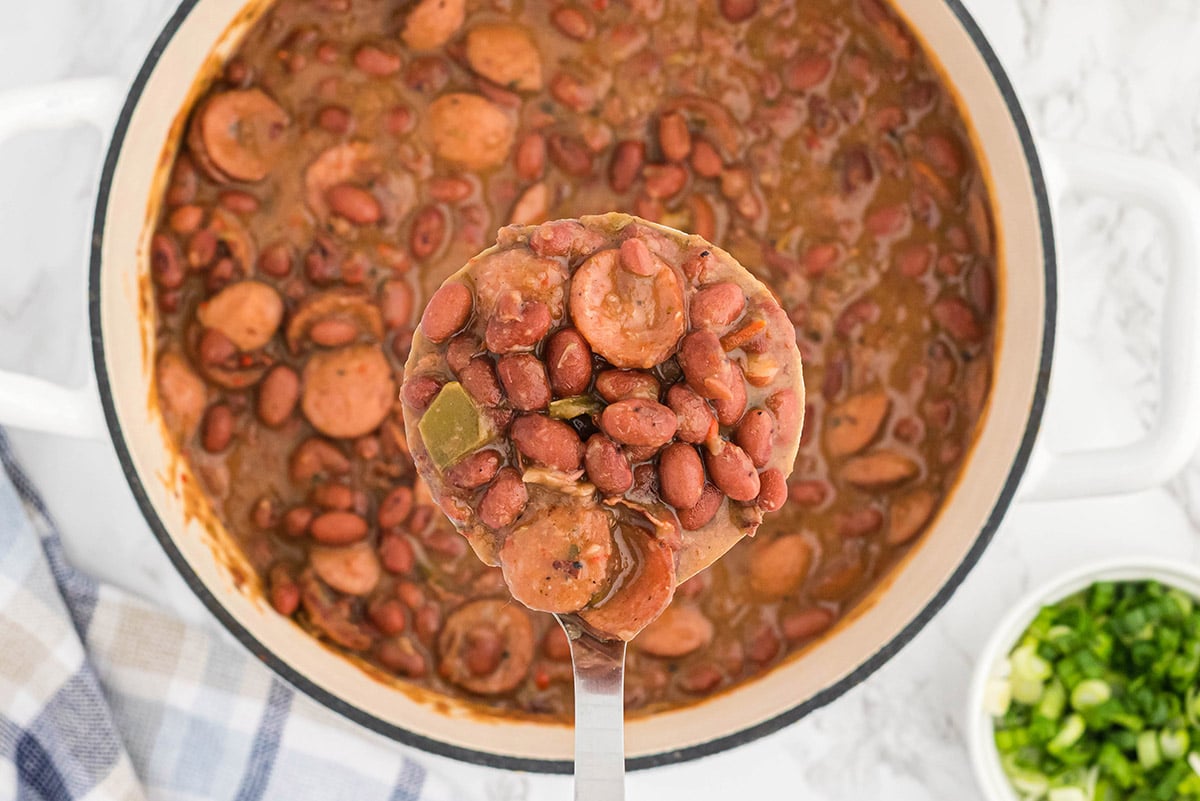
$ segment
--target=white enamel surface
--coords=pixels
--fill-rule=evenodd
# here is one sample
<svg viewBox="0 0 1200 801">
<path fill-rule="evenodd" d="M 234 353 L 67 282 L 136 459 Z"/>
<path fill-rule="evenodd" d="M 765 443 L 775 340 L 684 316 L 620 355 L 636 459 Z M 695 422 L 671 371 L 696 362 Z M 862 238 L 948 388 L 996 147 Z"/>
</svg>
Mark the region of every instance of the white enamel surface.
<svg viewBox="0 0 1200 801">
<path fill-rule="evenodd" d="M 630 779 L 631 797 L 670 797 L 684 786 L 692 799 L 791 796 L 835 801 L 879 797 L 900 801 L 976 797 L 960 723 L 969 672 L 989 630 L 1027 588 L 1079 563 L 1080 554 L 1126 556 L 1152 552 L 1183 561 L 1200 560 L 1200 527 L 1188 517 L 1200 508 L 1200 471 L 1193 467 L 1186 478 L 1158 491 L 1090 503 L 1020 504 L 1009 514 L 994 544 L 942 614 L 880 672 L 836 702 L 776 735 L 702 761 L 638 774 Z M 1200 7 L 1189 4 L 1137 9 L 1122 0 L 966 0 L 1008 67 L 1038 131 L 1062 140 L 1078 139 L 1173 161 L 1199 175 L 1193 121 L 1200 117 L 1200 99 L 1171 89 L 1200 79 L 1192 45 L 1200 33 Z M 1092 197 L 1069 199 L 1059 220 L 1062 295 L 1058 347 L 1044 439 L 1063 450 L 1128 442 L 1155 413 L 1161 301 L 1167 254 L 1153 219 L 1125 205 Z M 95 144 L 84 133 L 23 141 L 1 154 L 0 237 L 7 249 L 0 285 L 0 365 L 70 383 L 81 381 L 90 358 L 75 301 L 82 296 L 96 159 Z M 61 525 L 70 558 L 87 571 L 177 610 L 202 625 L 218 627 L 174 572 L 143 522 L 109 446 L 16 432 L 9 434 Z M 0 10 L 0 89 L 110 70 L 128 82 L 175 4 L 174 0 L 46 0 L 33 6 Z M 425 764 L 461 785 L 457 798 L 556 799 L 569 796 L 570 780 L 506 774 L 423 757 Z M 324 736 L 309 732 L 318 751 Z"/>
<path fill-rule="evenodd" d="M 901 5 L 944 63 L 954 65 L 951 79 L 979 140 L 984 167 L 991 180 L 1004 273 L 997 292 L 1002 321 L 991 408 L 1006 411 L 989 415 L 953 500 L 891 582 L 837 631 L 803 656 L 742 689 L 692 707 L 632 722 L 627 729 L 627 749 L 630 756 L 665 752 L 713 740 L 764 722 L 827 688 L 867 661 L 916 617 L 964 559 L 998 497 L 1019 448 L 1029 414 L 1041 356 L 1044 268 L 1033 190 L 1018 136 L 1002 96 L 968 35 L 940 0 L 909 0 Z M 154 410 L 149 406 L 150 372 L 141 360 L 136 271 L 147 269 L 142 253 L 146 200 L 153 195 L 157 159 L 147 157 L 166 138 L 187 86 L 179 77 L 198 73 L 206 53 L 238 11 L 241 0 L 206 0 L 169 43 L 136 108 L 118 163 L 104 236 L 104 268 L 101 275 L 102 325 L 115 401 L 125 438 L 151 501 L 190 566 L 231 615 L 258 640 L 316 685 L 387 722 L 434 739 L 471 749 L 525 757 L 570 759 L 573 742 L 568 728 L 443 713 L 380 684 L 320 646 L 266 606 L 234 590 L 228 572 L 212 555 L 210 535 L 198 524 L 185 522 L 180 495 L 161 478 L 177 480 Z"/>
<path fill-rule="evenodd" d="M 1183 590 L 1200 599 L 1200 569 L 1190 565 L 1159 559 L 1123 559 L 1107 560 L 1068 572 L 1025 596 L 995 629 L 981 653 L 967 698 L 966 713 L 967 736 L 971 761 L 980 785 L 989 801 L 1018 801 L 1018 794 L 1013 790 L 1004 773 L 994 743 L 992 718 L 984 711 L 985 693 L 989 680 L 1003 675 L 1002 670 L 1006 657 L 1029 624 L 1043 606 L 1051 605 L 1099 581 L 1125 582 L 1154 580 Z"/>
</svg>

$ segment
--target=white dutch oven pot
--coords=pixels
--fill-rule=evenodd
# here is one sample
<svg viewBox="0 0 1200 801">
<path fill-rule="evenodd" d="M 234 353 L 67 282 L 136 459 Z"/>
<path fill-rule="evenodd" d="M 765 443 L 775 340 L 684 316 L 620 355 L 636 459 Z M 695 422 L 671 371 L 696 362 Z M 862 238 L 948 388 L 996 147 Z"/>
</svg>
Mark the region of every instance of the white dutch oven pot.
<svg viewBox="0 0 1200 801">
<path fill-rule="evenodd" d="M 530 770 L 569 772 L 573 741 L 570 727 L 487 717 L 443 699 L 440 704 L 385 684 L 325 648 L 263 602 L 235 588 L 227 557 L 217 558 L 213 546 L 227 536 L 188 517 L 180 490 L 184 469 L 172 452 L 152 402 L 153 322 L 139 305 L 139 288 L 148 271 L 149 203 L 160 194 L 164 147 L 206 61 L 231 52 L 264 3 L 241 0 L 185 0 L 163 31 L 124 102 L 104 167 L 95 218 L 88 299 L 96 385 L 73 390 L 21 375 L 0 374 L 0 422 L 76 435 L 109 435 L 149 524 L 184 578 L 212 612 L 240 641 L 296 687 L 348 717 L 397 740 L 464 760 Z M 880 667 L 931 619 L 983 553 L 1028 466 L 1045 401 L 1055 325 L 1055 257 L 1048 198 L 1038 155 L 1012 88 L 980 31 L 957 0 L 897 0 L 900 9 L 957 92 L 991 183 L 1002 268 L 998 291 L 999 327 L 993 391 L 979 439 L 947 504 L 904 563 L 823 641 L 753 682 L 694 706 L 632 721 L 627 728 L 629 767 L 640 768 L 700 757 L 772 732 L 838 697 Z M 1117 195 L 1151 208 L 1167 222 L 1175 259 L 1167 287 L 1159 417 L 1143 440 L 1115 449 L 1061 454 L 1038 449 L 1022 498 L 1059 498 L 1132 491 L 1159 484 L 1183 466 L 1200 437 L 1198 408 L 1200 280 L 1196 230 L 1200 217 L 1200 196 L 1192 185 L 1160 164 L 1083 149 L 1043 148 L 1055 187 Z M 122 90 L 99 79 L 58 84 L 0 97 L 0 137 L 22 130 L 90 124 L 107 136 Z"/>
</svg>

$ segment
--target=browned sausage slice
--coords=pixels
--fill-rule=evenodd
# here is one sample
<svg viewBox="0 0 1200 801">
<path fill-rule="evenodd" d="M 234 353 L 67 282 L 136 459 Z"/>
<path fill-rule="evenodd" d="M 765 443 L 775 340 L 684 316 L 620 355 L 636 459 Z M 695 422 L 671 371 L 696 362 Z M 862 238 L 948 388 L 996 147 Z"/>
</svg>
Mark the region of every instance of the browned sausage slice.
<svg viewBox="0 0 1200 801">
<path fill-rule="evenodd" d="M 617 367 L 646 369 L 660 364 L 672 355 L 686 328 L 683 282 L 670 267 L 655 256 L 652 275 L 640 275 L 622 267 L 619 249 L 608 249 L 589 257 L 575 274 L 571 290 L 570 309 L 577 329 L 586 338 L 593 350 Z"/>
<path fill-rule="evenodd" d="M 508 536 L 499 554 L 505 580 L 516 599 L 531 609 L 561 614 L 579 611 L 606 586 L 613 547 L 608 515 L 597 506 L 563 503 L 546 508 Z"/>
<path fill-rule="evenodd" d="M 546 305 L 556 325 L 563 317 L 565 302 L 565 289 L 568 278 L 567 268 L 556 259 L 538 256 L 527 251 L 512 249 L 482 255 L 471 260 L 466 269 L 474 282 L 478 314 L 491 318 L 498 304 L 515 291 L 525 303 L 540 302 Z"/>
<path fill-rule="evenodd" d="M 196 312 L 197 318 L 204 327 L 218 330 L 241 351 L 254 351 L 266 345 L 279 327 L 282 320 L 284 308 L 282 299 L 274 288 L 265 283 L 252 280 L 243 280 L 230 285 L 211 298 L 201 303 Z"/>
<path fill-rule="evenodd" d="M 158 360 L 156 375 L 159 398 L 163 415 L 169 427 L 185 440 L 196 430 L 207 404 L 205 382 L 196 374 L 180 354 L 168 351 L 163 353 Z"/>
<path fill-rule="evenodd" d="M 495 598 L 470 602 L 453 611 L 444 623 L 438 642 L 440 674 L 449 681 L 474 693 L 492 695 L 510 692 L 524 679 L 532 662 L 534 653 L 534 632 L 526 612 L 506 601 Z"/>
<path fill-rule="evenodd" d="M 655 619 L 669 606 L 676 584 L 675 552 L 662 541 L 634 534 L 640 540 L 632 546 L 638 553 L 639 562 L 636 575 L 626 581 L 614 595 L 595 608 L 586 610 L 580 615 L 588 624 L 599 632 L 628 641 Z"/>
<path fill-rule="evenodd" d="M 350 438 L 362 436 L 376 429 L 388 415 L 398 395 L 391 367 L 378 345 L 353 345 L 339 350 L 315 352 L 303 370 L 303 392 L 301 407 L 307 419 L 319 431 L 331 437 Z"/>
<path fill-rule="evenodd" d="M 289 120 L 285 111 L 261 89 L 253 88 L 218 93 L 209 97 L 198 110 L 189 135 L 189 144 L 199 163 L 214 179 L 222 182 L 231 180 L 253 182 L 263 180 L 269 173 L 282 149 Z"/>
<path fill-rule="evenodd" d="M 478 95 L 458 92 L 442 95 L 429 106 L 425 116 L 429 138 L 434 150 L 439 157 L 472 170 L 483 170 L 497 167 L 506 160 L 513 144 L 515 132 L 515 123 L 511 116 L 494 103 Z"/>
</svg>

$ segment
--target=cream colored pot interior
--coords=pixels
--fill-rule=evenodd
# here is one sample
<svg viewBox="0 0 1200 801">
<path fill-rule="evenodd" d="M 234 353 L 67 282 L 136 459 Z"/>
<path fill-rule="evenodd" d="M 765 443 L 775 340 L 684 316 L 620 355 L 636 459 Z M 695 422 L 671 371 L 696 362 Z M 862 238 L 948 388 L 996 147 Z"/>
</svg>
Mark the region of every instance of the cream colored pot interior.
<svg viewBox="0 0 1200 801">
<path fill-rule="evenodd" d="M 965 559 L 998 499 L 1025 434 L 1042 357 L 1045 269 L 1041 230 L 1029 167 L 1008 107 L 975 44 L 943 0 L 900 0 L 898 5 L 945 70 L 964 105 L 990 178 L 998 221 L 1004 278 L 998 289 L 1002 320 L 992 399 L 982 434 L 951 502 L 895 577 L 823 642 L 759 680 L 694 707 L 631 722 L 627 730 L 629 756 L 657 754 L 715 740 L 760 724 L 830 688 L 872 657 L 917 617 Z M 197 75 L 213 53 L 228 53 L 256 14 L 243 8 L 245 0 L 201 0 L 169 41 L 132 114 L 112 180 L 103 235 L 99 309 L 111 401 L 133 465 L 148 498 L 188 566 L 239 626 L 296 672 L 326 692 L 386 723 L 449 745 L 508 757 L 567 760 L 573 752 L 569 727 L 485 718 L 442 701 L 437 704 L 389 687 L 318 644 L 287 619 L 235 588 L 234 571 L 214 556 L 212 543 L 224 536 L 186 515 L 182 465 L 172 456 L 152 402 L 152 322 L 140 313 L 139 291 L 147 273 L 148 199 L 157 195 L 162 150 Z M 232 21 L 240 20 L 231 36 L 224 36 Z"/>
</svg>

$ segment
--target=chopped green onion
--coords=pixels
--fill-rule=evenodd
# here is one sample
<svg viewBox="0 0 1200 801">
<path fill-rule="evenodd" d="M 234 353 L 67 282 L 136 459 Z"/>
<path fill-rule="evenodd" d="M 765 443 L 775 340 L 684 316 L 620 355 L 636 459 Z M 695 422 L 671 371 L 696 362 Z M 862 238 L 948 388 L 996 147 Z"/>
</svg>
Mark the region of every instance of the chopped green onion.
<svg viewBox="0 0 1200 801">
<path fill-rule="evenodd" d="M 1027 680 L 1035 680 L 1043 682 L 1051 676 L 1053 672 L 1051 664 L 1037 654 L 1036 649 L 1032 644 L 1017 648 L 1012 654 L 1010 660 L 1014 679 Z"/>
<path fill-rule="evenodd" d="M 1082 711 L 1090 710 L 1109 700 L 1112 696 L 1112 691 L 1108 683 L 1100 679 L 1088 679 L 1077 684 L 1071 693 L 1070 699 L 1071 705 L 1075 710 Z"/>
<path fill-rule="evenodd" d="M 1007 680 L 993 679 L 988 682 L 985 688 L 985 697 L 984 701 L 986 713 L 994 717 L 1002 717 L 1008 710 L 1012 700 L 1012 686 Z"/>
<path fill-rule="evenodd" d="M 1137 742 L 1137 755 L 1139 764 L 1145 769 L 1149 770 L 1159 765 L 1163 761 L 1157 733 L 1151 730 L 1143 732 L 1139 735 Z"/>
<path fill-rule="evenodd" d="M 1052 740 L 1047 745 L 1047 751 L 1052 754 L 1059 755 L 1077 743 L 1086 731 L 1086 724 L 1082 717 L 1076 713 L 1067 717 Z"/>
<path fill-rule="evenodd" d="M 1027 801 L 1200 801 L 1200 748 L 1189 750 L 1200 743 L 1200 601 L 1185 592 L 1156 582 L 1102 582 L 1040 610 L 1009 654 L 1009 674 L 988 685 L 985 702 L 995 721 L 994 737 L 1002 764 L 1016 792 Z"/>
<path fill-rule="evenodd" d="M 1082 788 L 1076 787 L 1062 787 L 1049 790 L 1048 797 L 1049 801 L 1090 801 L 1089 797 Z"/>
<path fill-rule="evenodd" d="M 1167 760 L 1179 760 L 1186 754 L 1190 745 L 1190 739 L 1187 729 L 1175 729 L 1173 730 L 1163 730 L 1159 736 L 1159 744 L 1162 757 Z"/>
</svg>

